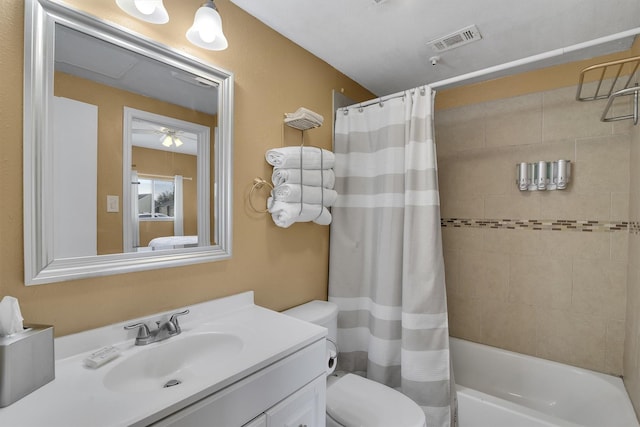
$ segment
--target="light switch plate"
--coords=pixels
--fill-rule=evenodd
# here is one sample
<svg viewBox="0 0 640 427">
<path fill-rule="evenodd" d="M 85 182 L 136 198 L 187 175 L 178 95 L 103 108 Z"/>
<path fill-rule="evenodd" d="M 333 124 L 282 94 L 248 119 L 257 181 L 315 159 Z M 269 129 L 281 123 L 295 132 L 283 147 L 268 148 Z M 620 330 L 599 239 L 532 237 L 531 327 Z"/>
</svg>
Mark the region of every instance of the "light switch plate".
<svg viewBox="0 0 640 427">
<path fill-rule="evenodd" d="M 112 212 L 116 213 L 119 212 L 119 196 L 115 195 L 107 195 L 107 212 Z"/>
</svg>

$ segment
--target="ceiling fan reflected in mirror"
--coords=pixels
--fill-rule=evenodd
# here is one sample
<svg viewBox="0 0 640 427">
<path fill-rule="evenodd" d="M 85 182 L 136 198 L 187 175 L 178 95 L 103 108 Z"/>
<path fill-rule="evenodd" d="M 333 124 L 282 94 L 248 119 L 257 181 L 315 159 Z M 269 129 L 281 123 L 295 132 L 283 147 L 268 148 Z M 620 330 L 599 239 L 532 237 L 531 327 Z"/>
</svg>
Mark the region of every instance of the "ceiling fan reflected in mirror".
<svg viewBox="0 0 640 427">
<path fill-rule="evenodd" d="M 151 149 L 170 150 L 174 150 L 179 147 L 181 152 L 188 154 L 197 155 L 197 135 L 180 129 L 171 128 L 154 123 L 136 120 L 132 129 L 132 145 Z"/>
<path fill-rule="evenodd" d="M 162 140 L 162 145 L 166 147 L 170 147 L 174 144 L 177 148 L 183 145 L 182 141 L 178 136 L 176 131 L 170 130 L 167 129 L 165 134 L 160 137 L 161 142 Z"/>
</svg>

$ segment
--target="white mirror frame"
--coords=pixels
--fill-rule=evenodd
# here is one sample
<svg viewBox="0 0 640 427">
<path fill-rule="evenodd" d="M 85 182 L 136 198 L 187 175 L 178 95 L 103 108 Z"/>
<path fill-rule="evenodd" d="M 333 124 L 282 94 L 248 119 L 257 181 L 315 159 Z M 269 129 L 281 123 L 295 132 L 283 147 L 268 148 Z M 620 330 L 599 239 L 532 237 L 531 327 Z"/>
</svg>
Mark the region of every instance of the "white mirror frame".
<svg viewBox="0 0 640 427">
<path fill-rule="evenodd" d="M 35 285 L 84 278 L 178 266 L 228 259 L 232 253 L 232 165 L 233 117 L 233 73 L 206 64 L 195 58 L 117 26 L 50 0 L 25 0 L 24 110 L 23 132 L 24 138 L 23 159 L 24 181 L 24 264 L 26 285 Z M 218 87 L 218 134 L 214 170 L 216 197 L 213 215 L 215 219 L 215 245 L 153 252 L 126 253 L 61 259 L 55 259 L 53 248 L 53 183 L 53 159 L 51 109 L 53 94 L 54 52 L 54 36 L 57 23 L 112 43 L 214 82 Z"/>
</svg>

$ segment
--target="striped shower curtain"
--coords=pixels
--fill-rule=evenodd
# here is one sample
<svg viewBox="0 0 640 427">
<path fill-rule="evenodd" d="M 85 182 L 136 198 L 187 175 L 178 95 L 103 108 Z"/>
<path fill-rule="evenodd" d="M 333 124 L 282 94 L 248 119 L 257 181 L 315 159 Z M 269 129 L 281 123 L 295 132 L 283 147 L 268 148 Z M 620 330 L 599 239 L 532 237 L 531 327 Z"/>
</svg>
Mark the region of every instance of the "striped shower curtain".
<svg viewBox="0 0 640 427">
<path fill-rule="evenodd" d="M 433 94 L 429 87 L 422 87 L 365 107 L 348 107 L 337 110 L 335 123 L 336 187 L 339 197 L 332 210 L 333 220 L 331 227 L 329 287 L 329 300 L 339 305 L 338 327 L 339 369 L 365 374 L 369 378 L 398 389 L 418 403 L 424 409 L 429 427 L 454 426 L 455 410 L 453 384 L 450 362 L 443 255 L 442 251 L 436 157 L 432 127 Z"/>
</svg>

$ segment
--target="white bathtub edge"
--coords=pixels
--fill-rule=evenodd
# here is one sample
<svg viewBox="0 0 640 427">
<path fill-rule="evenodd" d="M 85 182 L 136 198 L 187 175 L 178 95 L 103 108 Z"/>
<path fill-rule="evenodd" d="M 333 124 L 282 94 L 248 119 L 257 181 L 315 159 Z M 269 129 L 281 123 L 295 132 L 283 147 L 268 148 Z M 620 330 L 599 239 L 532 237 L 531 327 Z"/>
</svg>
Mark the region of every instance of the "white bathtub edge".
<svg viewBox="0 0 640 427">
<path fill-rule="evenodd" d="M 577 424 L 548 415 L 530 408 L 525 407 L 512 402 L 507 401 L 498 397 L 483 393 L 477 390 L 466 387 L 456 384 L 456 390 L 459 400 L 466 398 L 480 402 L 483 405 L 489 406 L 491 410 L 509 412 L 513 417 L 524 418 L 541 427 L 584 427 Z M 513 424 L 502 426 L 492 426 L 495 427 L 513 427 Z"/>
<path fill-rule="evenodd" d="M 626 427 L 640 427 L 632 404 L 622 378 L 537 357 L 511 351 L 454 337 L 449 337 L 452 341 L 451 348 L 456 348 L 463 351 L 463 359 L 471 357 L 474 363 L 490 355 L 496 355 L 497 360 L 518 359 L 528 370 L 537 366 L 564 370 L 580 377 L 590 378 L 601 384 L 599 390 L 609 389 L 609 397 L 617 395 L 617 410 L 629 413 L 624 417 Z M 461 377 L 461 382 L 466 385 L 456 384 L 457 391 L 465 397 L 494 408 L 498 407 L 504 412 L 508 412 L 522 414 L 542 421 L 541 426 L 581 427 L 576 420 L 569 420 L 541 411 L 537 408 L 524 406 L 515 401 L 507 400 L 497 395 L 489 394 L 482 389 L 470 388 Z M 470 405 L 476 409 L 481 409 L 474 405 Z M 630 418 L 634 419 L 633 424 Z"/>
</svg>

